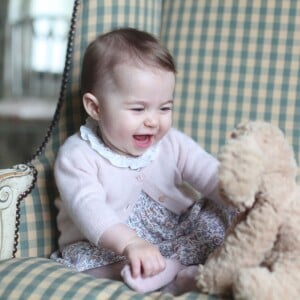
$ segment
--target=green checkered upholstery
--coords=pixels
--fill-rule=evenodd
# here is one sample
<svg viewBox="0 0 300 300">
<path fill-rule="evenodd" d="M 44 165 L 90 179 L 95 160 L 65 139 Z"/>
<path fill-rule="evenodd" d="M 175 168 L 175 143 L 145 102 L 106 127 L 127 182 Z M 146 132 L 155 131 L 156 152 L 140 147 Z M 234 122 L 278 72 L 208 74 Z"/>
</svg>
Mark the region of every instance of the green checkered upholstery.
<svg viewBox="0 0 300 300">
<path fill-rule="evenodd" d="M 68 52 L 66 57 L 69 62 L 65 69 L 66 78 L 62 85 L 61 96 L 64 100 L 58 104 L 59 119 L 53 128 L 52 134 L 45 148 L 32 162 L 39 174 L 35 189 L 21 204 L 21 223 L 19 229 L 18 259 L 2 264 L 0 272 L 11 272 L 9 278 L 5 278 L 8 287 L 17 286 L 18 278 L 23 284 L 23 289 L 14 292 L 29 295 L 30 287 L 37 284 L 37 289 L 42 294 L 44 285 L 54 295 L 53 287 L 57 288 L 57 293 L 73 293 L 74 287 L 79 294 L 84 288 L 99 291 L 94 282 L 81 274 L 76 275 L 44 259 L 27 259 L 26 257 L 48 257 L 52 251 L 56 249 L 57 231 L 55 223 L 56 211 L 53 204 L 57 193 L 54 182 L 52 169 L 58 147 L 66 137 L 76 131 L 85 118 L 79 95 L 79 80 L 82 55 L 88 43 L 97 35 L 118 26 L 130 26 L 149 31 L 158 36 L 174 55 L 178 69 L 175 95 L 174 126 L 189 134 L 210 152 L 216 155 L 219 149 L 234 126 L 242 120 L 254 120 L 259 119 L 269 121 L 283 129 L 294 148 L 299 163 L 300 159 L 300 73 L 300 2 L 292 0 L 262 1 L 172 0 L 81 0 L 74 11 L 73 19 L 77 21 L 71 30 L 71 35 L 75 32 L 74 39 L 68 43 L 72 51 Z M 132 295 L 122 284 L 103 281 L 100 286 L 109 293 Z M 188 293 L 183 299 L 194 299 L 194 293 Z M 38 278 L 47 278 L 47 282 L 39 282 Z M 18 274 L 31 274 L 27 279 Z M 60 286 L 64 279 L 68 283 L 64 286 Z M 89 287 L 85 286 L 89 280 L 93 282 Z"/>
<path fill-rule="evenodd" d="M 230 130 L 242 120 L 250 120 L 260 119 L 272 122 L 285 131 L 298 156 L 298 162 L 300 157 L 300 58 L 300 1 L 285 0 L 273 1 L 220 1 L 216 0 L 190 1 L 178 1 L 163 1 L 161 37 L 167 46 L 175 56 L 179 72 L 177 76 L 175 113 L 174 120 L 175 125 L 185 132 L 191 135 L 209 151 L 216 154 Z"/>
<path fill-rule="evenodd" d="M 90 276 L 81 273 L 77 273 L 47 259 L 43 258 L 23 258 L 21 259 L 16 259 L 0 264 L 0 278 L 1 283 L 0 290 L 0 299 L 36 300 L 37 299 L 58 300 L 56 299 L 67 300 L 73 299 L 80 300 L 82 299 L 87 300 L 104 300 L 108 299 L 119 300 L 169 300 L 173 299 L 184 300 L 212 300 L 216 298 L 192 292 L 182 296 L 174 297 L 167 293 L 157 292 L 146 295 L 138 294 L 129 289 L 128 287 L 120 282 L 104 279 L 94 279 Z"/>
</svg>

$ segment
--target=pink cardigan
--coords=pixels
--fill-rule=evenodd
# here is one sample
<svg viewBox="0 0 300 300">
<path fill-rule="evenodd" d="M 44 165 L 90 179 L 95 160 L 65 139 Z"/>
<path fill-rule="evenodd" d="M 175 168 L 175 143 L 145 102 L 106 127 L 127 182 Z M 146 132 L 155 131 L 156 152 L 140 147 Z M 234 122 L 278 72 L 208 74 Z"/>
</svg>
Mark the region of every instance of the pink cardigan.
<svg viewBox="0 0 300 300">
<path fill-rule="evenodd" d="M 142 191 L 161 204 L 175 213 L 179 214 L 184 212 L 194 201 L 184 193 L 180 187 L 186 181 L 203 195 L 219 201 L 216 190 L 217 184 L 217 177 L 218 161 L 206 152 L 195 142 L 191 138 L 172 128 L 161 141 L 159 145 L 157 157 L 148 165 L 140 170 L 134 170 L 116 167 L 92 149 L 88 143 L 80 138 L 79 133 L 69 137 L 59 150 L 55 165 L 55 176 L 60 198 L 55 201 L 59 212 L 57 221 L 60 232 L 59 245 L 61 249 L 68 244 L 87 239 L 97 245 L 102 234 L 111 226 L 121 222 L 125 222 L 141 192 Z"/>
</svg>

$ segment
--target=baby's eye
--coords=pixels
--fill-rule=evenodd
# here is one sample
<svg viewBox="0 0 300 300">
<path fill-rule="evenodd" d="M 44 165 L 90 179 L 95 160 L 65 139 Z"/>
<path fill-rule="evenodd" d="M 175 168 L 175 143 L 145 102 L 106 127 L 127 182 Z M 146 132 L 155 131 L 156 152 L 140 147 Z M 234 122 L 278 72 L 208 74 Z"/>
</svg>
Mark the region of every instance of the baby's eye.
<svg viewBox="0 0 300 300">
<path fill-rule="evenodd" d="M 168 112 L 166 111 L 171 111 L 172 109 L 172 107 L 168 106 L 164 107 L 163 108 L 162 106 L 161 111 Z"/>
<path fill-rule="evenodd" d="M 135 107 L 131 108 L 131 110 L 136 112 L 140 112 L 144 110 L 144 108 L 140 107 Z"/>
</svg>

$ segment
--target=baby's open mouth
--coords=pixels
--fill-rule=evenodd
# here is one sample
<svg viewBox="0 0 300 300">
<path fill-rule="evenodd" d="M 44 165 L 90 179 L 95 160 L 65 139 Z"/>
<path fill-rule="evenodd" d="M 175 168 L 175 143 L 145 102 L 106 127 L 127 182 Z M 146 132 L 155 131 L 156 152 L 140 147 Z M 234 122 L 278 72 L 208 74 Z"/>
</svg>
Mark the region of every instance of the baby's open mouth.
<svg viewBox="0 0 300 300">
<path fill-rule="evenodd" d="M 149 147 L 152 143 L 152 137 L 154 136 L 150 135 L 135 135 L 133 136 L 135 141 L 135 142 L 138 147 L 145 148 Z"/>
<path fill-rule="evenodd" d="M 152 136 L 148 135 L 134 135 L 134 138 L 139 141 L 144 141 L 150 138 Z"/>
</svg>

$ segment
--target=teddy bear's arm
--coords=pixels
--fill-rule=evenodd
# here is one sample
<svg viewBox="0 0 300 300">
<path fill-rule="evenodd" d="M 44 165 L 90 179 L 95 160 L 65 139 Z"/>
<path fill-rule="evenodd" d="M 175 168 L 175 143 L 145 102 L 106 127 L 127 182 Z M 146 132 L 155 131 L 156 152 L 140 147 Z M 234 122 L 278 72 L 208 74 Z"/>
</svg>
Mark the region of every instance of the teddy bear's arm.
<svg viewBox="0 0 300 300">
<path fill-rule="evenodd" d="M 280 216 L 271 204 L 267 202 L 262 203 L 256 203 L 252 209 L 248 213 L 244 220 L 237 224 L 232 233 L 228 235 L 222 248 L 225 256 L 234 261 L 236 265 L 244 267 L 258 265 L 264 261 L 266 255 L 272 248 L 277 238 L 278 229 L 280 225 Z"/>
</svg>

